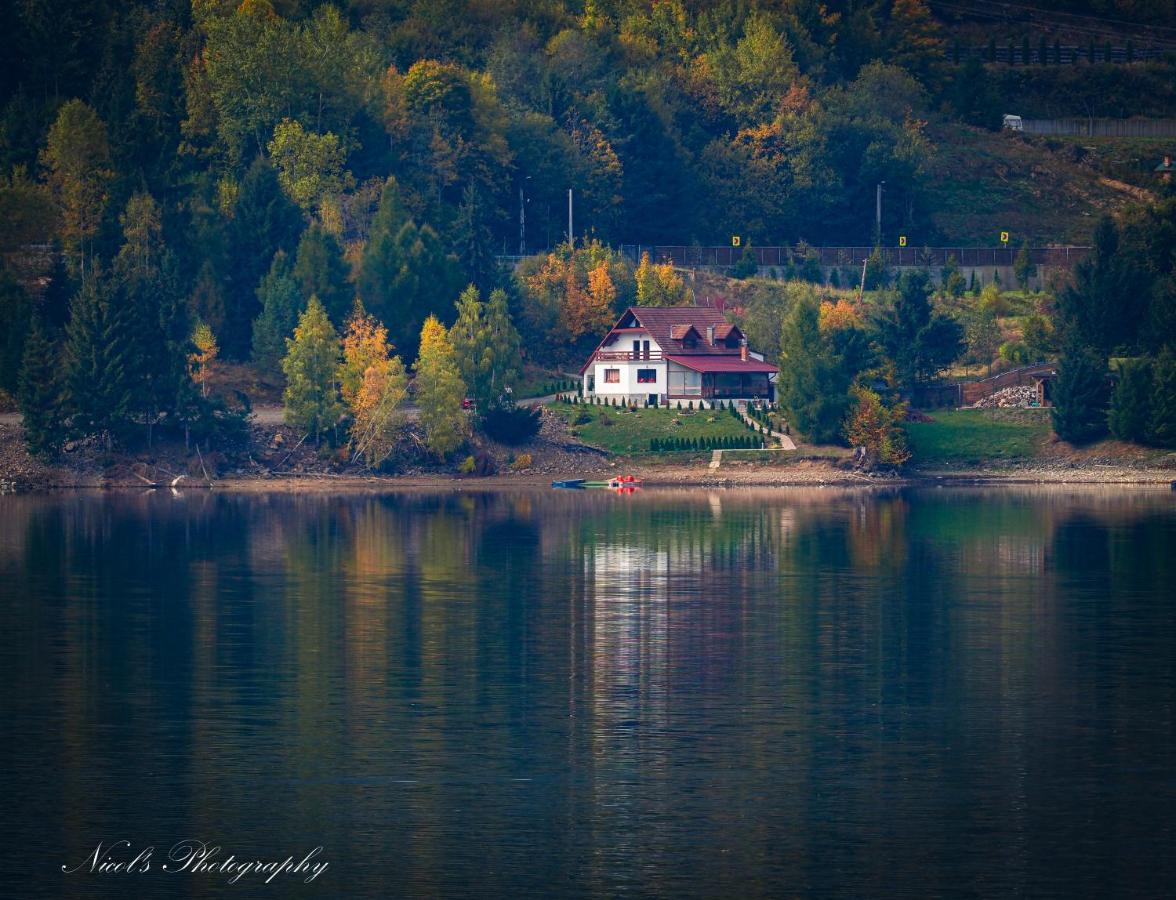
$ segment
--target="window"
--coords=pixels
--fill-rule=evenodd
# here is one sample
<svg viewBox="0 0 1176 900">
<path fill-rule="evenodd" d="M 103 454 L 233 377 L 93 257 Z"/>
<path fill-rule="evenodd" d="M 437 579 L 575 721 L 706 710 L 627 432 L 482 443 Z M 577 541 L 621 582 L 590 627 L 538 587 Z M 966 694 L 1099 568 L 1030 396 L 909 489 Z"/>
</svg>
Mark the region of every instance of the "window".
<svg viewBox="0 0 1176 900">
<path fill-rule="evenodd" d="M 604 371 L 604 383 L 620 383 L 620 370 L 615 368 L 606 368 Z"/>
<path fill-rule="evenodd" d="M 656 369 L 651 368 L 637 369 L 637 383 L 642 384 L 651 384 L 656 383 L 657 375 Z"/>
</svg>

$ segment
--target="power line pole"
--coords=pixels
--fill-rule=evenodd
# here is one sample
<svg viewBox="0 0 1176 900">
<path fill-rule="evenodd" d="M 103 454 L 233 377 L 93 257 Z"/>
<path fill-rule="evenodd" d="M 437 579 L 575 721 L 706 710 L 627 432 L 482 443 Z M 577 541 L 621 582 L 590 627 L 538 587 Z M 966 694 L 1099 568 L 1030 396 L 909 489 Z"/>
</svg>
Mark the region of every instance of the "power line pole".
<svg viewBox="0 0 1176 900">
<path fill-rule="evenodd" d="M 876 190 L 876 212 L 875 245 L 881 247 L 882 237 L 882 200 L 883 188 L 885 181 L 878 183 Z"/>
<path fill-rule="evenodd" d="M 520 232 L 519 256 L 526 256 L 525 241 L 525 202 L 524 187 L 520 183 L 519 193 L 520 213 L 519 218 Z"/>
<path fill-rule="evenodd" d="M 573 214 L 573 191 L 569 187 L 568 192 L 568 242 L 570 247 L 574 247 Z"/>
</svg>

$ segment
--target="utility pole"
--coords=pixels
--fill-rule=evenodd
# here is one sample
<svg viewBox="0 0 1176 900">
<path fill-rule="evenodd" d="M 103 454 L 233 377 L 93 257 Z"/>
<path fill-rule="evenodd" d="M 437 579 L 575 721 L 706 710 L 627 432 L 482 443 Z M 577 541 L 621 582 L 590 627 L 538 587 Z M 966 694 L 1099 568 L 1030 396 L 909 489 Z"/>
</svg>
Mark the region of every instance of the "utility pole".
<svg viewBox="0 0 1176 900">
<path fill-rule="evenodd" d="M 520 183 L 519 194 L 520 213 L 519 218 L 520 232 L 519 256 L 526 256 L 525 231 L 525 181 L 530 180 L 530 176 L 526 176 Z"/>
<path fill-rule="evenodd" d="M 876 190 L 876 212 L 875 245 L 881 247 L 882 237 L 882 199 L 883 189 L 885 182 L 883 181 L 878 183 Z"/>
<path fill-rule="evenodd" d="M 568 242 L 570 247 L 574 247 L 573 214 L 573 191 L 569 187 L 568 192 Z"/>
</svg>

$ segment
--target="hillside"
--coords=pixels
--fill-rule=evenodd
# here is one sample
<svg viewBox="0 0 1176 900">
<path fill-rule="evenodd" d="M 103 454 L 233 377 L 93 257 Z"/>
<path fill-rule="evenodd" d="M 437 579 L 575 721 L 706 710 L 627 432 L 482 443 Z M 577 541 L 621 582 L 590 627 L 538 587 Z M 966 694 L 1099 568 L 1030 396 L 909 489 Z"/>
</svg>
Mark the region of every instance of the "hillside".
<svg viewBox="0 0 1176 900">
<path fill-rule="evenodd" d="M 1100 213 L 1117 213 L 1128 205 L 1149 199 L 1156 180 L 1137 171 L 1147 149 L 1158 151 L 1163 142 L 1134 140 L 1125 148 L 1117 139 L 1098 139 L 1098 147 L 1090 152 L 1082 146 L 1088 139 L 1042 139 L 957 125 L 940 127 L 932 133 L 939 146 L 929 165 L 930 194 L 936 199 L 930 212 L 939 240 L 970 246 L 997 246 L 1001 231 L 1010 231 L 1014 244 L 1026 241 L 1035 246 L 1055 244 L 1088 245 L 1094 224 Z M 918 246 L 920 238 L 914 234 L 908 238 Z M 1132 177 L 1133 185 L 1116 179 Z"/>
</svg>

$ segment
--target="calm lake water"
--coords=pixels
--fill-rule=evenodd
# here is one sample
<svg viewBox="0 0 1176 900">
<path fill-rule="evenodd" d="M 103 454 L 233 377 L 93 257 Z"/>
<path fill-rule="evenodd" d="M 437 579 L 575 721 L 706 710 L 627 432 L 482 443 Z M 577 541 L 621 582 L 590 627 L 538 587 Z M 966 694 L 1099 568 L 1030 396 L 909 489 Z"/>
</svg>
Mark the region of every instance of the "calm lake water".
<svg viewBox="0 0 1176 900">
<path fill-rule="evenodd" d="M 4 686 L 0 896 L 302 896 L 337 897 L 1172 896 L 1176 879 L 1176 494 L 1160 490 L 1007 488 L 858 493 L 831 490 L 457 493 L 366 496 L 147 494 L 0 497 L 0 673 Z M 242 860 L 298 860 L 318 845 L 329 866 L 310 886 L 286 873 L 264 888 L 264 876 L 161 871 L 168 849 L 181 839 L 208 840 Z M 61 873 L 116 839 L 156 849 L 149 873 Z"/>
</svg>

